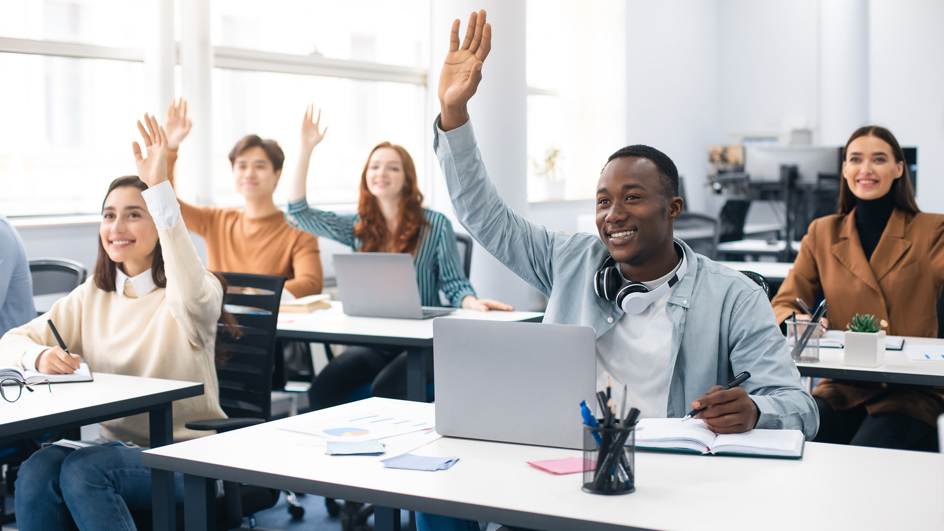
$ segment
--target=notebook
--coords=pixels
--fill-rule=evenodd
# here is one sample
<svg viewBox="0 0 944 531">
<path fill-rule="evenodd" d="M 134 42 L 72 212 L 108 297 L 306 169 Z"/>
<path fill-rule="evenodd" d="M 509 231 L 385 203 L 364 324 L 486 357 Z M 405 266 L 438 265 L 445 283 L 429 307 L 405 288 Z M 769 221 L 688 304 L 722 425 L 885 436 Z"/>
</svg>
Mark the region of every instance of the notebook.
<svg viewBox="0 0 944 531">
<path fill-rule="evenodd" d="M 316 294 L 292 300 L 283 300 L 280 304 L 279 313 L 310 313 L 315 310 L 322 309 L 327 309 L 331 307 L 329 294 Z"/>
<path fill-rule="evenodd" d="M 820 338 L 820 348 L 844 348 L 844 336 L 845 332 L 840 330 L 828 330 L 826 335 Z M 886 335 L 886 350 L 902 351 L 905 339 L 901 336 Z"/>
<path fill-rule="evenodd" d="M 14 367 L 8 367 L 0 368 L 0 380 L 10 378 L 29 384 L 46 381 L 48 379 L 50 383 L 57 383 L 76 382 L 93 381 L 92 373 L 86 363 L 82 362 L 79 369 L 71 374 L 46 374 L 31 370 Z"/>
<path fill-rule="evenodd" d="M 792 458 L 798 459 L 802 457 L 805 441 L 802 431 L 796 430 L 777 430 L 755 429 L 745 433 L 735 434 L 716 434 L 707 428 L 702 420 L 696 419 L 683 420 L 679 418 L 670 419 L 642 419 L 637 426 L 635 436 L 635 447 L 642 449 L 662 450 L 704 454 Z"/>
</svg>

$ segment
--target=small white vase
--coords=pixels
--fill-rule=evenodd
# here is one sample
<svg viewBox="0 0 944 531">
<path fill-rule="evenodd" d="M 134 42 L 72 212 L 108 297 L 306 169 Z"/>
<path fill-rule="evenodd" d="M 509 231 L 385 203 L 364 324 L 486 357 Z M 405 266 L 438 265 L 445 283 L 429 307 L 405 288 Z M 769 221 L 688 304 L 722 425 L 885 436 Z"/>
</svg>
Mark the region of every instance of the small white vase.
<svg viewBox="0 0 944 531">
<path fill-rule="evenodd" d="M 867 367 L 877 367 L 885 364 L 885 344 L 886 334 L 884 330 L 876 333 L 866 333 L 846 331 L 844 338 L 844 365 Z"/>
</svg>

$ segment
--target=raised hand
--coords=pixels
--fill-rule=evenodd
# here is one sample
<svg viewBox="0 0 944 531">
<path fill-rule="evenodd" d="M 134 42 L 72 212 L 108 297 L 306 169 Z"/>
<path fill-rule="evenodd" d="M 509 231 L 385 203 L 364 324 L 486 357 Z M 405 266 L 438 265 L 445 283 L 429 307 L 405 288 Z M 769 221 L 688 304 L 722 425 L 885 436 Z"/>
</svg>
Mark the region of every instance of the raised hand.
<svg viewBox="0 0 944 531">
<path fill-rule="evenodd" d="M 314 118 L 314 109 L 313 104 L 308 104 L 306 110 L 301 129 L 301 148 L 304 150 L 313 150 L 323 139 L 328 129 L 327 125 L 321 132 L 320 130 L 321 109 L 318 110 L 317 118 Z"/>
<path fill-rule="evenodd" d="M 144 114 L 144 120 L 148 127 L 143 126 L 141 120 L 137 120 L 137 127 L 143 138 L 147 155 L 146 159 L 143 155 L 141 148 L 137 142 L 133 142 L 132 147 L 138 172 L 139 178 L 147 184 L 149 188 L 167 180 L 167 146 L 168 142 L 166 134 L 163 129 L 158 123 L 155 117 Z"/>
<path fill-rule="evenodd" d="M 477 13 L 473 12 L 470 17 L 465 38 L 460 45 L 459 36 L 460 20 L 454 20 L 451 31 L 449 52 L 445 58 L 439 81 L 438 94 L 441 104 L 441 112 L 440 127 L 445 131 L 451 130 L 464 124 L 468 119 L 467 103 L 475 93 L 482 78 L 481 70 L 491 47 L 491 26 L 486 23 L 486 12 L 482 10 Z"/>
<path fill-rule="evenodd" d="M 165 119 L 164 128 L 168 140 L 167 149 L 176 151 L 179 147 L 180 143 L 187 137 L 191 129 L 192 125 L 188 112 L 188 102 L 182 98 L 178 98 L 168 107 Z"/>
</svg>

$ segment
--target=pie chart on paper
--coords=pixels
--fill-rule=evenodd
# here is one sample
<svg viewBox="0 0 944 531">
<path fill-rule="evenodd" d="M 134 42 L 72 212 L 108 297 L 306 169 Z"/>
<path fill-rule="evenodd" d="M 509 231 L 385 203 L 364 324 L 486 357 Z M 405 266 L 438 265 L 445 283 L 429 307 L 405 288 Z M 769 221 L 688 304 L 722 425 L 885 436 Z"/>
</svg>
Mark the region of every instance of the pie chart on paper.
<svg viewBox="0 0 944 531">
<path fill-rule="evenodd" d="M 331 428 L 324 430 L 324 433 L 328 435 L 342 437 L 356 437 L 366 435 L 370 433 L 369 431 L 362 428 Z"/>
</svg>

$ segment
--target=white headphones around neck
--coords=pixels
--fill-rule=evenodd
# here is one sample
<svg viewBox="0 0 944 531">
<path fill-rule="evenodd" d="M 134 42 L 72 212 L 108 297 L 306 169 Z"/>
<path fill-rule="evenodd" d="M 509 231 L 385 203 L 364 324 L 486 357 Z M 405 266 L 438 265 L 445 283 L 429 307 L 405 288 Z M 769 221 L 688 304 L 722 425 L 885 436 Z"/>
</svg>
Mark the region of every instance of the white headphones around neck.
<svg viewBox="0 0 944 531">
<path fill-rule="evenodd" d="M 642 282 L 624 281 L 619 271 L 617 262 L 609 254 L 593 278 L 595 294 L 608 301 L 614 301 L 626 314 L 637 315 L 643 312 L 655 301 L 659 299 L 667 292 L 672 289 L 687 272 L 687 258 L 684 251 L 678 243 L 674 242 L 677 253 L 681 256 L 681 261 L 673 275 L 665 282 L 650 291 Z"/>
</svg>

